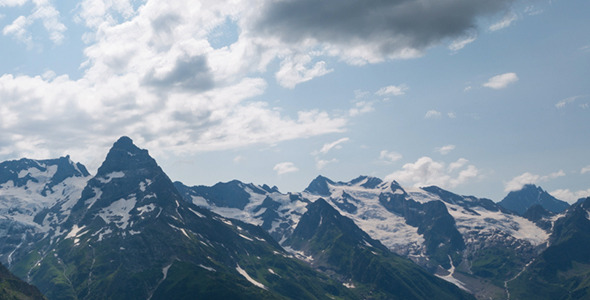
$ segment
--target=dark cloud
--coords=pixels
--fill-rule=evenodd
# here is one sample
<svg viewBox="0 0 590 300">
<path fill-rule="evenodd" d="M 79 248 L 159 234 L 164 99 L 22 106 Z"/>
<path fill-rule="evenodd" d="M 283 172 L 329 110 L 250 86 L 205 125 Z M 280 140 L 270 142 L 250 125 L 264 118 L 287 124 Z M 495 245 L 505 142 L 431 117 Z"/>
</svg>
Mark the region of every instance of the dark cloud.
<svg viewBox="0 0 590 300">
<path fill-rule="evenodd" d="M 176 62 L 172 70 L 162 76 L 156 76 L 155 71 L 150 72 L 145 76 L 144 81 L 145 84 L 159 88 L 166 89 L 172 88 L 177 89 L 188 90 L 196 92 L 200 92 L 212 89 L 214 86 L 213 76 L 207 63 L 206 57 L 200 55 L 198 56 L 179 58 Z"/>
<path fill-rule="evenodd" d="M 371 44 L 379 54 L 388 55 L 405 48 L 410 48 L 420 50 L 448 38 L 456 38 L 475 28 L 477 17 L 495 14 L 506 9 L 514 0 L 328 0 L 324 1 L 310 0 L 286 0 L 284 1 L 270 1 L 263 9 L 261 17 L 254 25 L 255 30 L 264 34 L 278 36 L 285 42 L 294 43 L 310 38 L 323 42 L 340 45 L 359 44 Z"/>
</svg>

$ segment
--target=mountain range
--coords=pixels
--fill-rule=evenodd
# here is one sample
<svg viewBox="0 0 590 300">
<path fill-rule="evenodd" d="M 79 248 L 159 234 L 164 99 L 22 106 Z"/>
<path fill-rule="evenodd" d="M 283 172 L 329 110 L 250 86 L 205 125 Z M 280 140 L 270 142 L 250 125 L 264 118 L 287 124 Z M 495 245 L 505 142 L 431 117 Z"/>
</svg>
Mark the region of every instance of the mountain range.
<svg viewBox="0 0 590 300">
<path fill-rule="evenodd" d="M 542 189 L 530 185 L 511 193 L 499 203 L 483 198 L 458 195 L 435 186 L 419 188 L 403 187 L 398 183 L 364 175 L 347 182 L 336 182 L 318 175 L 302 193 L 283 193 L 276 187 L 246 183 L 236 180 L 211 186 L 188 186 L 180 182 L 172 182 L 146 150 L 138 148 L 128 137 L 122 137 L 113 145 L 94 177 L 81 165 L 66 157 L 50 160 L 23 159 L 0 163 L 0 261 L 19 277 L 36 286 L 49 299 L 163 299 L 214 298 L 243 299 L 498 299 L 546 296 L 568 299 L 588 298 L 590 263 L 584 253 L 589 253 L 590 199 L 582 200 L 570 207 L 556 199 L 548 199 Z M 546 289 L 535 289 L 536 284 Z"/>
</svg>

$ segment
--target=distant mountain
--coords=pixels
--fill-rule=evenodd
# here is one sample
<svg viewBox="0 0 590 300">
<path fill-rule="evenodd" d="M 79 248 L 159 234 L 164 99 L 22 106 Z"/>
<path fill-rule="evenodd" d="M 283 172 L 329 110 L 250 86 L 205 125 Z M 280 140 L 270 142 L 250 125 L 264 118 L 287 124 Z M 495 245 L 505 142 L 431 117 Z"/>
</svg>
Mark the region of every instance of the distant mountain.
<svg viewBox="0 0 590 300">
<path fill-rule="evenodd" d="M 350 219 L 343 216 L 322 198 L 308 205 L 306 213 L 302 217 L 290 238 L 285 241 L 284 245 L 300 252 L 302 257 L 307 257 L 313 266 L 338 277 L 349 286 L 359 290 L 364 290 L 374 298 L 387 299 L 473 299 L 473 297 L 452 284 L 433 276 L 410 261 L 390 252 L 386 247 L 363 231 Z"/>
<path fill-rule="evenodd" d="M 13 261 L 12 269 L 35 284 L 51 299 L 326 299 L 334 297 L 354 299 L 358 297 L 344 286 L 315 271 L 286 252 L 261 228 L 235 220 L 228 219 L 184 201 L 168 177 L 145 150 L 137 148 L 129 138 L 123 137 L 114 144 L 95 176 L 89 180 L 66 221 L 38 241 L 12 250 L 19 259 Z"/>
<path fill-rule="evenodd" d="M 522 191 L 509 194 L 502 205 L 488 199 L 459 195 L 435 186 L 415 188 L 369 176 L 360 176 L 348 182 L 337 181 L 321 176 L 316 177 L 303 192 L 282 193 L 278 188 L 235 180 L 210 186 L 187 186 L 180 182 L 172 182 L 146 150 L 138 148 L 130 138 L 123 137 L 114 143 L 96 174 L 92 177 L 84 166 L 65 157 L 49 160 L 24 159 L 0 163 L 0 260 L 16 275 L 35 285 L 50 299 L 195 299 L 469 299 L 472 292 L 478 299 L 585 298 L 590 285 L 589 236 L 590 200 L 585 198 L 558 215 L 547 206 L 564 204 L 536 186 L 525 186 Z M 527 203 L 523 212 L 503 205 Z"/>
<path fill-rule="evenodd" d="M 65 221 L 69 214 L 69 210 L 79 198 L 86 181 L 90 178 L 87 170 L 82 164 L 71 161 L 70 156 L 57 159 L 42 160 L 22 159 L 0 163 L 0 253 L 10 253 L 6 255 L 0 255 L 0 261 L 10 267 L 12 261 L 18 259 L 18 251 L 12 251 L 38 239 L 57 226 Z"/>
<path fill-rule="evenodd" d="M 520 190 L 511 192 L 501 201 L 498 204 L 505 208 L 516 212 L 522 216 L 527 210 L 527 209 L 536 204 L 540 205 L 545 209 L 554 213 L 560 213 L 566 210 L 570 206 L 567 202 L 559 200 L 552 196 L 541 188 L 532 184 L 527 184 Z"/>
<path fill-rule="evenodd" d="M 187 201 L 209 209 L 224 216 L 239 219 L 262 227 L 284 247 L 293 242 L 293 236 L 308 209 L 308 205 L 323 199 L 341 215 L 352 220 L 357 227 L 391 251 L 407 258 L 445 279 L 466 288 L 480 297 L 502 299 L 505 295 L 504 282 L 515 276 L 546 244 L 549 234 L 530 221 L 511 212 L 488 199 L 457 195 L 437 187 L 415 188 L 403 187 L 394 181 L 386 182 L 374 177 L 361 176 L 348 182 L 337 182 L 318 175 L 303 192 L 283 194 L 276 190 L 270 191 L 254 184 L 231 182 L 232 186 L 241 186 L 245 193 L 239 192 L 242 202 L 241 207 L 215 204 L 231 202 L 231 198 L 223 201 L 207 199 L 201 188 L 185 186 L 179 182 L 174 183 Z M 213 191 L 231 183 L 210 186 L 208 192 L 219 196 L 223 191 Z"/>
<path fill-rule="evenodd" d="M 550 238 L 550 246 L 542 252 L 522 274 L 508 284 L 510 295 L 517 299 L 590 299 L 590 198 L 586 198 L 569 208 L 564 217 L 557 219 L 554 224 L 553 232 Z"/>
<path fill-rule="evenodd" d="M 1 263 L 0 265 L 0 299 L 4 299 L 27 300 L 42 300 L 46 299 L 37 288 L 23 281 L 9 272 Z"/>
</svg>

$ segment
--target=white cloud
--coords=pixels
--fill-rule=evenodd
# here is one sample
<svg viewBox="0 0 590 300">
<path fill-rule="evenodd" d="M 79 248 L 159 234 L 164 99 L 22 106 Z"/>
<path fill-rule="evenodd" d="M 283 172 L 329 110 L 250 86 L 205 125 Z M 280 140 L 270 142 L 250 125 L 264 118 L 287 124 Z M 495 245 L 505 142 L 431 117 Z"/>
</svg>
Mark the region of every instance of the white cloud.
<svg viewBox="0 0 590 300">
<path fill-rule="evenodd" d="M 587 95 L 576 95 L 578 96 L 574 96 L 566 98 L 561 100 L 555 104 L 555 107 L 559 109 L 564 108 L 567 104 L 571 104 L 579 99 L 590 97 Z"/>
<path fill-rule="evenodd" d="M 299 170 L 292 162 L 284 162 L 276 164 L 273 168 L 273 170 L 277 172 L 278 175 L 280 175 L 288 173 L 295 172 Z"/>
<path fill-rule="evenodd" d="M 524 13 L 530 16 L 541 14 L 543 11 L 544 10 L 534 7 L 536 6 L 531 5 L 526 7 L 525 6 Z"/>
<path fill-rule="evenodd" d="M 349 110 L 349 115 L 352 117 L 362 114 L 374 111 L 374 103 L 370 101 L 359 101 L 354 103 L 354 107 L 350 109 Z"/>
<path fill-rule="evenodd" d="M 85 45 L 81 78 L 72 79 L 62 74 L 46 74 L 51 76 L 18 76 L 7 74 L 0 77 L 0 97 L 3 101 L 0 111 L 0 154 L 14 156 L 69 154 L 90 157 L 103 152 L 85 146 L 90 144 L 101 149 L 110 146 L 120 135 L 127 135 L 156 153 L 190 153 L 241 147 L 258 143 L 275 144 L 283 141 L 345 131 L 349 116 L 339 116 L 319 110 L 299 111 L 293 116 L 282 113 L 280 107 L 273 107 L 261 97 L 267 90 L 266 73 L 274 73 L 278 83 L 288 88 L 331 72 L 325 63 L 336 60 L 356 64 L 375 63 L 390 59 L 400 59 L 420 56 L 431 46 L 463 36 L 475 26 L 479 17 L 500 12 L 508 1 L 444 3 L 428 0 L 429 5 L 423 6 L 414 1 L 403 4 L 405 13 L 395 8 L 379 19 L 367 19 L 368 13 L 380 8 L 371 4 L 351 13 L 357 18 L 347 20 L 337 16 L 350 13 L 342 2 L 334 3 L 335 15 L 318 23 L 304 23 L 288 9 L 283 12 L 291 19 L 271 18 L 280 15 L 283 5 L 322 6 L 315 1 L 179 1 L 83 0 L 75 7 L 76 21 L 89 30 L 84 36 Z M 67 28 L 61 21 L 62 16 L 49 1 L 34 1 L 33 11 L 5 26 L 2 32 L 30 44 L 38 39 L 31 34 L 32 27 L 43 26 L 53 44 L 63 42 Z M 213 47 L 208 39 L 213 30 L 229 21 L 238 28 L 238 37 L 227 45 Z M 407 91 L 405 84 L 379 89 L 385 95 L 401 95 Z M 449 13 L 448 8 L 458 6 L 468 12 L 458 28 L 455 13 Z M 369 101 L 357 104 L 353 115 L 374 109 Z M 2 0 L 1 5 L 14 6 L 30 2 L 25 0 Z M 440 16 L 425 27 L 421 17 L 433 14 Z M 281 23 L 271 27 L 257 26 L 275 22 Z M 362 26 L 337 26 L 351 22 Z M 383 27 L 394 21 L 393 27 Z M 280 30 L 284 24 L 289 30 Z"/>
<path fill-rule="evenodd" d="M 451 112 L 447 113 L 447 116 L 452 119 L 455 119 L 456 118 L 456 114 L 454 112 Z"/>
<path fill-rule="evenodd" d="M 386 180 L 394 180 L 417 187 L 436 185 L 443 188 L 453 188 L 479 176 L 479 170 L 473 165 L 467 165 L 467 159 L 461 159 L 452 163 L 447 168 L 445 162 L 438 162 L 429 157 L 421 157 L 414 163 L 408 163 L 403 166 L 402 169 L 386 176 Z"/>
<path fill-rule="evenodd" d="M 494 89 L 501 89 L 505 88 L 510 84 L 517 82 L 519 80 L 518 76 L 514 73 L 503 73 L 505 74 L 497 75 L 491 78 L 482 86 Z"/>
<path fill-rule="evenodd" d="M 451 163 L 450 163 L 448 168 L 449 172 L 451 172 L 455 170 L 460 169 L 468 163 L 468 160 L 463 158 L 461 158 L 456 161 Z"/>
<path fill-rule="evenodd" d="M 522 189 L 523 186 L 527 184 L 535 184 L 539 181 L 540 177 L 539 175 L 534 174 L 527 172 L 513 178 L 512 180 L 505 184 L 505 188 L 504 191 L 507 192 L 514 191 Z"/>
<path fill-rule="evenodd" d="M 442 114 L 441 112 L 434 110 L 430 110 L 426 112 L 425 117 L 425 118 L 429 119 L 434 118 L 440 118 Z"/>
<path fill-rule="evenodd" d="M 505 182 L 505 187 L 504 191 L 507 192 L 514 191 L 522 189 L 523 186 L 527 184 L 538 184 L 541 182 L 546 182 L 552 179 L 558 178 L 566 175 L 563 170 L 559 170 L 559 171 L 543 176 L 526 172 L 513 178 L 513 179 L 506 183 Z"/>
<path fill-rule="evenodd" d="M 469 44 L 473 42 L 477 39 L 477 34 L 475 33 L 470 33 L 470 34 L 464 37 L 462 37 L 453 41 L 448 47 L 451 51 L 456 52 L 462 49 Z"/>
<path fill-rule="evenodd" d="M 338 162 L 338 160 L 337 159 L 325 160 L 318 159 L 317 161 L 316 159 L 316 167 L 318 170 L 322 170 L 324 168 L 329 164 Z"/>
<path fill-rule="evenodd" d="M 370 95 L 370 92 L 357 89 L 358 90 L 354 90 L 355 99 L 362 99 Z"/>
<path fill-rule="evenodd" d="M 29 28 L 39 19 L 49 35 L 49 39 L 55 44 L 60 44 L 64 38 L 64 33 L 67 28 L 60 20 L 60 13 L 49 1 L 35 0 L 34 2 L 34 8 L 30 15 L 26 16 L 22 15 L 18 17 L 10 24 L 5 26 L 2 31 L 3 35 L 11 36 L 30 47 L 34 47 L 32 34 L 29 32 Z M 0 6 L 21 6 L 28 1 L 7 1 L 0 4 Z"/>
<path fill-rule="evenodd" d="M 489 26 L 489 30 L 492 31 L 496 31 L 510 26 L 512 22 L 513 22 L 518 19 L 517 15 L 513 12 L 510 12 L 505 15 L 503 19 L 496 23 Z"/>
<path fill-rule="evenodd" d="M 375 94 L 381 96 L 390 96 L 388 95 L 395 96 L 400 96 L 405 94 L 405 93 L 409 88 L 404 84 L 396 86 L 394 85 L 387 86 L 382 88 L 378 90 Z"/>
<path fill-rule="evenodd" d="M 551 195 L 560 200 L 563 200 L 571 204 L 575 203 L 578 199 L 583 198 L 590 197 L 590 189 L 584 190 L 575 191 L 571 191 L 568 189 L 558 189 L 548 193 L 552 194 Z"/>
<path fill-rule="evenodd" d="M 587 166 L 582 168 L 580 172 L 582 174 L 589 173 L 590 171 L 590 165 Z"/>
<path fill-rule="evenodd" d="M 321 149 L 320 148 L 319 153 L 324 154 L 328 153 L 330 150 L 335 149 L 339 149 L 341 148 L 341 144 L 346 142 L 350 140 L 349 139 L 348 137 L 345 137 L 331 143 L 327 143 L 323 145 Z"/>
<path fill-rule="evenodd" d="M 397 161 L 401 159 L 402 157 L 402 155 L 396 152 L 392 151 L 382 150 L 380 153 L 379 159 L 388 163 L 392 163 Z"/>
<path fill-rule="evenodd" d="M 551 179 L 556 179 L 554 178 L 562 177 L 566 175 L 564 171 L 562 170 L 560 170 L 558 171 L 545 176 L 541 176 L 541 181 L 547 181 Z"/>
<path fill-rule="evenodd" d="M 298 84 L 311 80 L 316 77 L 320 77 L 333 71 L 332 69 L 327 69 L 324 61 L 315 62 L 311 68 L 307 66 L 313 61 L 310 55 L 297 55 L 284 59 L 281 64 L 280 68 L 275 75 L 278 82 L 281 86 L 292 89 Z"/>
<path fill-rule="evenodd" d="M 438 147 L 435 150 L 435 151 L 443 155 L 445 155 L 449 153 L 453 150 L 455 149 L 455 145 L 444 145 L 446 146 Z"/>
<path fill-rule="evenodd" d="M 28 2 L 30 0 L 0 0 L 0 7 L 4 7 L 6 6 L 8 7 L 21 6 Z"/>
<path fill-rule="evenodd" d="M 5 26 L 2 31 L 4 35 L 11 36 L 22 42 L 32 48 L 32 38 L 31 34 L 27 30 L 27 28 L 32 22 L 23 16 L 20 16 L 14 20 L 11 24 Z"/>
<path fill-rule="evenodd" d="M 128 0 L 107 1 L 87 0 L 79 4 L 78 21 L 94 31 L 88 38 L 82 77 L 73 81 L 66 75 L 53 74 L 49 76 L 16 76 L 8 74 L 0 76 L 0 98 L 5 99 L 0 110 L 0 154 L 13 157 L 44 155 L 51 156 L 69 153 L 74 157 L 92 157 L 104 150 L 89 149 L 85 145 L 91 144 L 104 149 L 121 135 L 127 135 L 157 154 L 173 153 L 177 154 L 235 148 L 256 144 L 274 144 L 284 141 L 331 133 L 343 132 L 348 121 L 346 117 L 337 117 L 320 110 L 298 111 L 294 117 L 283 115 L 279 109 L 261 100 L 253 101 L 249 99 L 263 95 L 267 87 L 266 80 L 254 76 L 266 71 L 268 64 L 278 57 L 288 59 L 294 51 L 283 51 L 271 41 L 254 38 L 244 30 L 235 43 L 215 50 L 207 40 L 209 32 L 253 5 L 243 2 L 229 3 L 222 1 L 201 2 L 197 5 L 184 1 L 161 2 L 147 1 L 137 12 Z M 59 17 L 50 10 L 38 11 L 39 20 Z M 24 23 L 23 37 L 29 32 Z"/>
</svg>

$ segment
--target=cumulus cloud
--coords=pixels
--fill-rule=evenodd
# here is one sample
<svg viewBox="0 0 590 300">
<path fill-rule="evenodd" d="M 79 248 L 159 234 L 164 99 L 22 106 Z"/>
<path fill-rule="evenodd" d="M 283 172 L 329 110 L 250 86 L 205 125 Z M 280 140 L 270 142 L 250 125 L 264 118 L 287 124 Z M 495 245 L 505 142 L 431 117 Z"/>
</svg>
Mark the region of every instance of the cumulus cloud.
<svg viewBox="0 0 590 300">
<path fill-rule="evenodd" d="M 332 69 L 327 69 L 324 61 L 317 62 L 310 67 L 309 66 L 312 62 L 311 56 L 307 55 L 298 55 L 282 60 L 280 68 L 275 75 L 275 76 L 279 84 L 284 87 L 292 89 L 298 84 L 311 80 L 316 77 L 320 77 L 333 71 Z"/>
<path fill-rule="evenodd" d="M 427 48 L 447 40 L 461 37 L 475 28 L 479 17 L 505 12 L 512 0 L 486 1 L 453 0 L 447 1 L 426 0 L 394 1 L 381 0 L 368 2 L 362 1 L 343 1 L 337 0 L 325 1 L 303 0 L 291 1 L 266 1 L 254 16 L 251 27 L 253 31 L 280 39 L 283 43 L 299 45 L 305 43 L 317 46 L 321 46 L 332 54 L 342 57 L 350 62 L 357 63 L 377 62 L 389 58 L 406 58 L 419 56 Z"/>
<path fill-rule="evenodd" d="M 21 6 L 28 2 L 30 0 L 1 0 L 0 3 L 0 7 L 4 7 L 6 6 L 8 7 Z"/>
<path fill-rule="evenodd" d="M 341 144 L 349 141 L 349 137 L 345 137 L 331 143 L 327 143 L 323 145 L 321 149 L 320 148 L 319 153 L 324 154 L 325 154 L 332 150 L 333 149 L 339 149 L 342 147 Z"/>
<path fill-rule="evenodd" d="M 442 113 L 438 111 L 434 110 L 430 110 L 426 112 L 425 117 L 426 119 L 439 118 L 441 117 Z"/>
<path fill-rule="evenodd" d="M 273 169 L 276 173 L 277 172 L 278 175 L 295 172 L 299 170 L 292 162 L 282 162 L 277 164 L 273 167 Z"/>
<path fill-rule="evenodd" d="M 581 174 L 590 173 L 590 165 L 587 166 L 582 168 L 580 172 Z"/>
<path fill-rule="evenodd" d="M 575 203 L 578 199 L 583 198 L 590 197 L 590 189 L 585 190 L 571 191 L 568 189 L 559 189 L 548 193 L 552 194 L 551 195 L 558 199 L 563 200 L 571 204 Z"/>
<path fill-rule="evenodd" d="M 67 28 L 60 20 L 60 12 L 48 1 L 35 0 L 37 1 L 32 1 L 34 4 L 34 8 L 30 15 L 26 16 L 21 15 L 14 20 L 11 24 L 7 25 L 3 28 L 2 33 L 7 36 L 11 36 L 30 47 L 34 46 L 33 41 L 33 37 L 29 29 L 32 25 L 38 21 L 40 21 L 49 35 L 49 39 L 55 44 L 60 44 L 64 38 L 64 33 Z M 0 3 L 0 7 L 5 6 L 22 6 L 29 1 L 5 1 Z"/>
<path fill-rule="evenodd" d="M 392 151 L 383 150 L 380 152 L 379 159 L 387 163 L 392 163 L 397 161 L 401 159 L 402 157 L 402 155 L 396 152 Z"/>
<path fill-rule="evenodd" d="M 435 161 L 429 157 L 421 157 L 414 163 L 408 163 L 403 165 L 402 169 L 386 176 L 386 180 L 394 180 L 417 187 L 421 187 L 425 186 L 434 185 L 444 188 L 453 188 L 479 176 L 479 171 L 474 165 L 470 165 L 466 159 L 462 158 L 457 161 L 452 163 L 447 167 L 446 163 Z"/>
<path fill-rule="evenodd" d="M 214 49 L 207 40 L 210 31 L 249 8 L 249 3 L 243 2 L 229 3 L 216 1 L 204 2 L 199 5 L 186 1 L 153 2 L 149 0 L 137 10 L 127 0 L 111 1 L 85 0 L 78 7 L 77 17 L 90 31 L 84 51 L 83 76 L 73 81 L 66 75 L 32 76 L 4 74 L 0 78 L 0 97 L 3 101 L 0 111 L 0 155 L 15 157 L 47 157 L 66 154 L 86 159 L 100 153 L 121 135 L 127 135 L 157 154 L 173 153 L 178 154 L 234 148 L 260 143 L 275 144 L 282 141 L 344 131 L 348 118 L 335 116 L 320 110 L 304 110 L 289 116 L 283 115 L 279 109 L 262 100 L 250 100 L 264 94 L 268 83 L 259 76 L 270 62 L 280 55 L 289 55 L 243 33 L 234 44 Z M 58 16 L 44 11 L 39 16 Z"/>
<path fill-rule="evenodd" d="M 438 147 L 435 150 L 435 151 L 443 155 L 445 155 L 449 153 L 453 150 L 455 149 L 455 145 L 444 145 L 446 146 Z"/>
<path fill-rule="evenodd" d="M 546 182 L 552 179 L 558 178 L 566 175 L 562 169 L 558 171 L 544 176 L 530 173 L 531 172 L 526 172 L 513 178 L 513 179 L 506 183 L 505 182 L 505 187 L 504 191 L 507 192 L 514 191 L 522 189 L 523 186 L 527 184 L 538 184 L 541 182 Z"/>
<path fill-rule="evenodd" d="M 359 102 L 355 102 L 353 107 L 349 110 L 349 115 L 352 117 L 365 113 L 371 112 L 374 111 L 374 103 L 371 101 L 357 101 Z"/>
<path fill-rule="evenodd" d="M 395 86 L 397 85 L 392 85 L 384 87 L 378 90 L 375 94 L 381 96 L 400 96 L 405 94 L 405 93 L 408 89 L 407 85 L 403 84 L 402 85 Z"/>
<path fill-rule="evenodd" d="M 274 71 L 276 81 L 287 89 L 331 72 L 327 62 L 335 59 L 354 64 L 379 62 L 386 59 L 417 57 L 432 46 L 463 37 L 475 29 L 478 18 L 505 12 L 512 1 L 455 0 L 445 1 L 425 0 L 360 2 L 356 1 L 199 1 L 198 5 L 188 0 L 163 1 L 101 0 L 83 0 L 75 8 L 76 22 L 87 28 L 81 78 L 72 79 L 62 74 L 48 73 L 44 76 L 4 75 L 0 76 L 0 99 L 4 99 L 0 112 L 0 155 L 15 157 L 24 156 L 51 156 L 69 153 L 74 157 L 91 157 L 101 152 L 121 135 L 127 135 L 156 153 L 188 153 L 233 148 L 260 143 L 275 144 L 283 141 L 345 131 L 350 116 L 373 110 L 372 101 L 357 102 L 347 116 L 341 116 L 313 109 L 286 115 L 262 99 L 268 85 L 265 74 Z M 2 33 L 31 44 L 38 38 L 30 32 L 33 26 L 42 26 L 54 44 L 63 42 L 67 28 L 61 21 L 62 16 L 49 1 L 3 0 L 0 6 L 16 6 L 33 2 L 32 11 L 14 20 L 2 29 Z M 225 25 L 228 19 L 239 29 L 237 38 L 226 45 L 213 47 L 208 39 L 215 28 Z M 401 85 L 383 88 L 380 96 L 404 94 L 408 87 Z"/>
<path fill-rule="evenodd" d="M 487 82 L 482 85 L 486 87 L 494 89 L 501 89 L 505 88 L 509 85 L 518 81 L 519 80 L 518 76 L 514 73 L 504 73 L 490 78 Z"/>
</svg>

